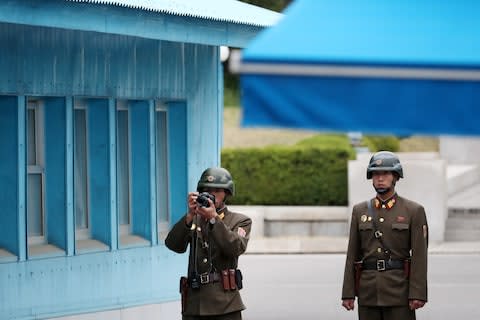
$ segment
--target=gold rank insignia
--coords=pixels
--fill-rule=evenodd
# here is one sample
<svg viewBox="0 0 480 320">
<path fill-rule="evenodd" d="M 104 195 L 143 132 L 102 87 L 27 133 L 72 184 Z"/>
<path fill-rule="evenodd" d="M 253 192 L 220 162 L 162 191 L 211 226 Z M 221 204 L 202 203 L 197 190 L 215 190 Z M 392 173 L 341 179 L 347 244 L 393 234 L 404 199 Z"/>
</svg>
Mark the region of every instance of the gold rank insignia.
<svg viewBox="0 0 480 320">
<path fill-rule="evenodd" d="M 365 214 L 361 216 L 361 222 L 366 222 L 367 221 L 367 217 Z"/>
<path fill-rule="evenodd" d="M 383 203 L 377 198 L 375 198 L 374 204 L 375 208 L 383 208 L 390 209 L 395 205 L 396 201 L 396 197 L 395 196 L 393 197 L 385 203 Z"/>
</svg>

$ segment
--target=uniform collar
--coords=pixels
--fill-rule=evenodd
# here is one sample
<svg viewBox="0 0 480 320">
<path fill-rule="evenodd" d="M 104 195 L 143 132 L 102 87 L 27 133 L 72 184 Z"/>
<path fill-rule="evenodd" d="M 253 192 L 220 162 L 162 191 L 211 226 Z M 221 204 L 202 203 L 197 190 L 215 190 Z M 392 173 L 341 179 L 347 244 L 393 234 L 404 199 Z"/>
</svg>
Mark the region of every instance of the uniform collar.
<svg viewBox="0 0 480 320">
<path fill-rule="evenodd" d="M 378 197 L 378 196 L 376 197 L 374 202 L 375 204 L 375 208 L 379 209 L 381 208 L 389 210 L 389 209 L 393 208 L 397 201 L 397 195 L 396 192 L 393 196 L 386 200 L 383 200 Z"/>
<path fill-rule="evenodd" d="M 219 209 L 217 209 L 217 213 L 220 220 L 223 220 L 224 217 L 227 212 L 228 211 L 226 206 L 223 207 Z"/>
</svg>

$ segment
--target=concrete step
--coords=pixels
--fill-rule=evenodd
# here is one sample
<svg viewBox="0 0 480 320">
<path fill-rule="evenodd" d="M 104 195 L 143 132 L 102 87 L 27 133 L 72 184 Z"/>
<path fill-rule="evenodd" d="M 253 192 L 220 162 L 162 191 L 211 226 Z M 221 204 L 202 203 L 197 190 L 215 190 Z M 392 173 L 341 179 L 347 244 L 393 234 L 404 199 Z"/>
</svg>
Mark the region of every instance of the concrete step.
<svg viewBox="0 0 480 320">
<path fill-rule="evenodd" d="M 456 215 L 448 217 L 446 224 L 446 230 L 480 230 L 480 214 L 456 214 Z"/>
<path fill-rule="evenodd" d="M 463 212 L 468 213 L 470 212 L 473 213 L 477 212 L 480 213 L 480 184 L 477 179 L 477 183 L 468 187 L 460 192 L 457 193 L 449 197 L 447 203 L 449 213 L 459 213 Z"/>
<path fill-rule="evenodd" d="M 346 236 L 348 233 L 348 215 L 346 207 L 318 207 L 299 206 L 295 207 L 270 207 L 265 211 L 264 224 L 265 237 L 304 237 L 308 236 L 312 237 L 323 236 Z"/>
<path fill-rule="evenodd" d="M 348 237 L 280 237 L 272 238 L 258 237 L 249 240 L 246 254 L 292 254 L 315 253 L 339 253 L 343 254 L 347 251 Z M 475 240 L 471 241 L 454 241 L 436 242 L 432 241 L 429 245 L 429 254 L 480 254 L 480 240 Z M 342 268 L 343 266 L 338 266 Z"/>
<path fill-rule="evenodd" d="M 465 209 L 459 211 L 451 210 L 447 219 L 445 229 L 445 241 L 480 241 L 480 212 L 475 214 L 475 211 Z"/>
<path fill-rule="evenodd" d="M 465 165 L 448 165 L 446 174 L 447 176 L 447 191 L 449 196 L 453 196 L 467 189 L 467 188 L 480 182 L 480 166 L 476 165 Z"/>
<path fill-rule="evenodd" d="M 445 241 L 480 241 L 480 230 L 475 230 L 471 229 L 473 230 L 446 230 L 445 235 Z"/>
</svg>

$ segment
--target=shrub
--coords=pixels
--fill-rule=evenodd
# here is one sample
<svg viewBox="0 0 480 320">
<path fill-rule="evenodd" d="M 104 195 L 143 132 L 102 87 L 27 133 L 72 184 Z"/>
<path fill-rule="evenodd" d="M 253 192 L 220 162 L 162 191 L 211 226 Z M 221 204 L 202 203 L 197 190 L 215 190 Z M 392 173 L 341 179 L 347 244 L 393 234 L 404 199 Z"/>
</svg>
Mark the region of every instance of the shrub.
<svg viewBox="0 0 480 320">
<path fill-rule="evenodd" d="M 305 141 L 295 146 L 275 146 L 263 148 L 233 149 L 223 149 L 222 154 L 222 166 L 226 168 L 232 173 L 236 186 L 236 196 L 230 200 L 230 204 L 257 205 L 346 205 L 348 201 L 348 187 L 347 168 L 348 160 L 354 158 L 354 153 L 352 147 L 336 144 L 332 146 L 330 142 L 323 145 L 318 145 L 312 141 L 308 142 Z M 311 142 L 315 146 L 309 146 Z"/>
<path fill-rule="evenodd" d="M 371 152 L 375 152 L 384 150 L 393 152 L 397 152 L 400 148 L 400 141 L 397 137 L 393 136 L 377 136 L 366 135 L 368 136 L 363 136 L 362 145 L 368 147 Z"/>
</svg>

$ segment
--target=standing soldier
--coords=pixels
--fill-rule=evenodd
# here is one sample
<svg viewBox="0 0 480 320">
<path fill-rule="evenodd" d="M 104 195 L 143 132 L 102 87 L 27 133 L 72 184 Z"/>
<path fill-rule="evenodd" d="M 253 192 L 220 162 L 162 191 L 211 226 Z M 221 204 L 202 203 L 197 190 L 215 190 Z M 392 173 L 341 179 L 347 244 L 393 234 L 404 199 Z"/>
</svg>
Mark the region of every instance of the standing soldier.
<svg viewBox="0 0 480 320">
<path fill-rule="evenodd" d="M 188 277 L 181 277 L 180 284 L 182 307 L 182 320 L 214 319 L 219 320 L 241 320 L 241 312 L 245 307 L 238 291 L 242 288 L 242 275 L 238 267 L 238 257 L 246 251 L 251 227 L 251 219 L 244 215 L 229 211 L 225 205 L 227 197 L 234 195 L 234 183 L 229 172 L 223 168 L 208 168 L 202 174 L 197 186 L 197 192 L 190 192 L 187 199 L 188 205 L 188 212 L 173 227 L 166 238 L 165 243 L 168 248 L 178 253 L 184 253 L 190 243 L 190 248 L 188 268 Z"/>
<path fill-rule="evenodd" d="M 402 320 L 415 319 L 415 310 L 424 306 L 427 300 L 427 262 L 428 228 L 424 207 L 395 193 L 395 184 L 403 175 L 403 170 L 398 157 L 393 152 L 381 151 L 371 157 L 367 170 L 367 179 L 372 179 L 376 197 L 353 207 L 342 294 L 342 305 L 348 310 L 353 310 L 355 298 L 358 295 L 358 312 L 360 320 Z"/>
</svg>

